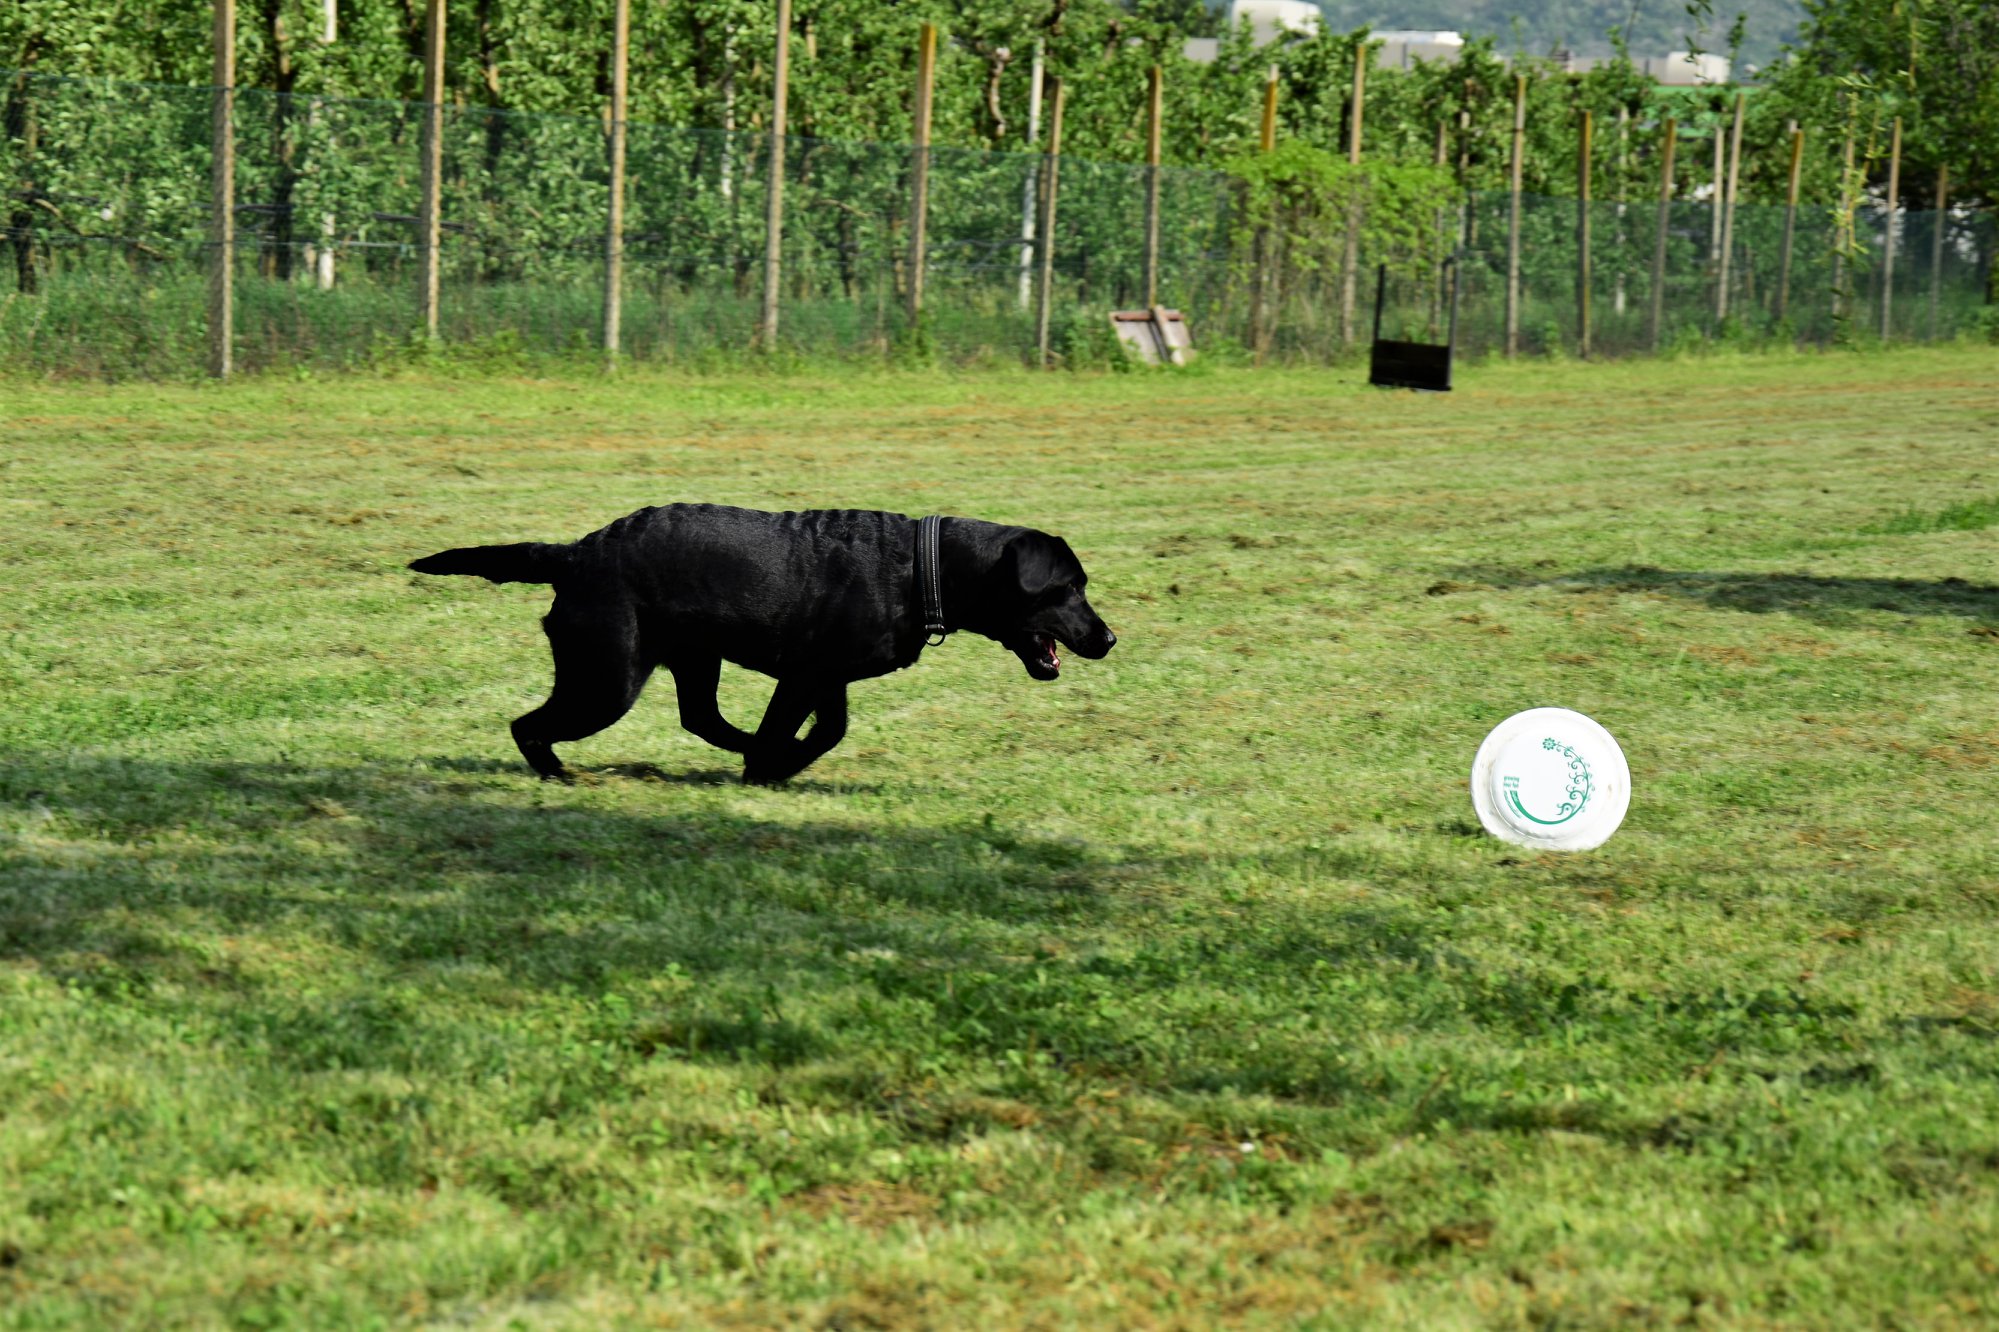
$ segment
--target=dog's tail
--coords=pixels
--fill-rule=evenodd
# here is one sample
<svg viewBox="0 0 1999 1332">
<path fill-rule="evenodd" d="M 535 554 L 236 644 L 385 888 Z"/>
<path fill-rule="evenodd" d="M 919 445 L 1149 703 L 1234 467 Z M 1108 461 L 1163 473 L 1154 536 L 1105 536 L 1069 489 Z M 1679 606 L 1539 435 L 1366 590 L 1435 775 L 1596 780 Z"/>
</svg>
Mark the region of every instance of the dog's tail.
<svg viewBox="0 0 1999 1332">
<path fill-rule="evenodd" d="M 449 549 L 412 561 L 408 567 L 417 572 L 435 575 L 470 575 L 483 577 L 494 583 L 552 583 L 568 569 L 571 558 L 571 547 L 567 545 L 529 542 Z"/>
</svg>

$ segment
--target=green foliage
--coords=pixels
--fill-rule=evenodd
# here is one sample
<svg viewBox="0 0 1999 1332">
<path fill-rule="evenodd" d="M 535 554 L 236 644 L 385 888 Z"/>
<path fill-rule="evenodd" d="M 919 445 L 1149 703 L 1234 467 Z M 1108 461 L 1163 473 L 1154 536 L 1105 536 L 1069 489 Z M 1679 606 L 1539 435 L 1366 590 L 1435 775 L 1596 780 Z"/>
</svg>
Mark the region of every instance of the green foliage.
<svg viewBox="0 0 1999 1332">
<path fill-rule="evenodd" d="M 1999 345 L 1999 304 L 1993 304 L 1978 312 L 1972 334 L 1978 339 L 1993 345 Z"/>
<path fill-rule="evenodd" d="M 1887 123 L 1897 116 L 1904 122 L 1904 197 L 1930 198 L 1936 168 L 1950 168 L 1954 200 L 1990 202 L 1999 198 L 1999 8 L 1982 0 L 1840 0 L 1808 0 L 1808 18 L 1794 57 L 1770 71 L 1770 104 L 1833 139 L 1855 132 L 1861 174 L 1876 181 L 1884 173 L 1889 144 Z"/>
<path fill-rule="evenodd" d="M 917 24 L 941 24 L 927 264 L 935 319 L 918 360 L 1013 362 L 1027 342 L 1016 277 L 1023 216 L 1038 177 L 1028 78 L 1037 51 L 1067 91 L 1056 309 L 1101 312 L 1140 300 L 1147 72 L 1165 78 L 1162 296 L 1216 336 L 1250 343 L 1256 266 L 1269 262 L 1281 353 L 1327 358 L 1353 349 L 1349 300 L 1325 281 L 1344 262 L 1348 206 L 1362 218 L 1364 261 L 1411 275 L 1460 244 L 1475 255 L 1473 300 L 1494 300 L 1503 247 L 1492 199 L 1510 186 L 1515 79 L 1525 78 L 1523 273 L 1528 305 L 1558 306 L 1574 272 L 1575 225 L 1556 201 L 1588 189 L 1601 202 L 1591 243 L 1622 348 L 1653 347 L 1628 302 L 1649 296 L 1666 121 L 1678 130 L 1666 240 L 1667 301 L 1687 326 L 1719 276 L 1700 214 L 1724 176 L 1718 159 L 1741 88 L 1658 88 L 1632 66 L 1622 31 L 1612 60 L 1577 76 L 1485 35 L 1452 60 L 1368 71 L 1359 175 L 1345 169 L 1355 61 L 1372 58 L 1369 29 L 1327 30 L 1264 47 L 1184 0 L 1000 0 L 970 8 L 812 0 L 794 13 L 784 306 L 796 352 L 905 356 L 912 78 Z M 25 0 L 0 9 L 4 204 L 6 284 L 22 301 L 0 308 L 0 339 L 18 364 L 107 374 L 191 359 L 207 210 L 206 4 Z M 1741 201 L 1732 275 L 1744 304 L 1769 306 L 1793 119 L 1806 131 L 1795 282 L 1809 311 L 1789 320 L 1805 341 L 1855 340 L 1878 293 L 1890 124 L 1905 121 L 1901 205 L 1924 210 L 1948 168 L 1952 204 L 1938 266 L 1939 312 L 1902 311 L 1891 336 L 1948 337 L 1969 324 L 1967 273 L 1986 273 L 1985 301 L 1999 295 L 1989 203 L 1999 194 L 1999 8 L 1962 0 L 1913 5 L 1814 5 L 1797 53 L 1746 92 Z M 343 4 L 331 43 L 317 2 L 268 0 L 239 15 L 238 182 L 240 267 L 273 284 L 246 304 L 245 364 L 351 363 L 410 331 L 421 7 L 366 0 Z M 606 226 L 606 1 L 481 0 L 451 6 L 445 118 L 444 272 L 454 338 L 505 322 L 540 353 L 588 340 Z M 761 268 L 774 12 L 773 0 L 671 0 L 634 10 L 626 227 L 629 300 L 654 318 L 633 321 L 630 345 L 731 361 L 750 347 Z M 1254 163 L 1264 72 L 1276 67 L 1278 159 Z M 326 248 L 338 252 L 340 295 L 312 291 L 307 272 Z M 1219 35 L 1216 61 L 1189 63 L 1181 44 L 1195 30 Z M 1930 276 L 1904 269 L 1894 288 L 1903 302 Z M 1594 118 L 1591 160 L 1578 162 L 1583 115 Z"/>
<path fill-rule="evenodd" d="M 1351 164 L 1330 150 L 1291 140 L 1270 153 L 1240 154 L 1223 165 L 1237 187 L 1238 205 L 1233 215 L 1235 254 L 1250 255 L 1255 235 L 1266 232 L 1283 252 L 1283 262 L 1303 274 L 1322 274 L 1341 262 L 1351 222 L 1359 220 L 1362 251 L 1395 270 L 1412 273 L 1431 270 L 1450 245 L 1449 232 L 1439 228 L 1439 219 L 1454 216 L 1461 200 L 1449 171 L 1431 166 L 1378 163 Z"/>
<path fill-rule="evenodd" d="M 811 138 L 894 144 L 909 139 L 916 28 L 926 18 L 942 27 L 934 129 L 938 143 L 992 150 L 1030 150 L 1029 72 L 1037 45 L 1069 91 L 1067 136 L 1077 157 L 1129 162 L 1143 157 L 1146 70 L 1161 65 L 1168 87 L 1164 155 L 1169 164 L 1212 166 L 1254 145 L 1264 69 L 1279 67 L 1283 137 L 1343 150 L 1354 52 L 1370 48 L 1365 26 L 1347 30 L 1340 12 L 1322 33 L 1259 51 L 1246 24 L 1225 32 L 1212 65 L 1184 60 L 1183 39 L 1219 30 L 1213 11 L 1188 1 L 995 0 L 970 8 L 814 0 L 795 9 L 790 107 L 795 132 Z M 1661 115 L 1678 114 L 1683 132 L 1705 134 L 1728 114 L 1729 90 L 1657 90 L 1622 58 L 1575 77 L 1536 62 L 1541 53 L 1603 37 L 1618 55 L 1684 45 L 1708 21 L 1670 6 L 1608 36 L 1636 11 L 1602 15 L 1562 7 L 1532 17 L 1501 59 L 1506 10 L 1399 15 L 1398 22 L 1460 28 L 1474 34 L 1459 60 L 1370 72 L 1366 156 L 1408 163 L 1432 161 L 1440 128 L 1467 189 L 1501 189 L 1507 168 L 1514 69 L 1530 74 L 1527 189 L 1552 195 L 1573 191 L 1576 114 L 1596 111 L 1604 186 L 1652 187 L 1647 165 Z M 1999 137 L 1999 17 L 1982 0 L 1940 0 L 1906 9 L 1895 0 L 1811 5 L 1795 56 L 1766 69 L 1747 133 L 1747 198 L 1782 194 L 1786 123 L 1796 117 L 1810 132 L 1807 198 L 1829 199 L 1846 95 L 1907 121 L 1911 164 L 1952 166 L 1963 198 L 1991 200 Z M 773 0 L 673 0 L 634 6 L 630 80 L 633 121 L 754 133 L 763 127 L 771 91 Z M 605 95 L 609 0 L 488 0 L 451 6 L 446 96 L 462 108 L 601 116 Z M 322 42 L 323 7 L 307 0 L 267 0 L 239 16 L 239 67 L 242 86 L 305 96 L 410 100 L 418 96 L 421 7 L 366 0 L 341 5 L 336 40 Z M 207 83 L 207 4 L 23 0 L 0 11 L 0 68 L 196 85 Z M 1744 4 L 1752 53 L 1789 32 L 1797 11 L 1779 0 L 1780 12 Z M 1630 112 L 1630 129 L 1612 143 L 1616 108 Z M 1880 145 L 1861 162 L 1872 178 L 1880 175 Z M 1701 168 L 1688 153 L 1683 170 L 1691 188 Z M 1709 33 L 1709 50 L 1733 39 Z"/>
<path fill-rule="evenodd" d="M 1052 323 L 1050 333 L 1051 350 L 1064 368 L 1082 371 L 1106 370 L 1122 373 L 1138 369 L 1143 365 L 1111 328 L 1106 311 L 1075 309 L 1065 313 L 1061 319 Z"/>
</svg>

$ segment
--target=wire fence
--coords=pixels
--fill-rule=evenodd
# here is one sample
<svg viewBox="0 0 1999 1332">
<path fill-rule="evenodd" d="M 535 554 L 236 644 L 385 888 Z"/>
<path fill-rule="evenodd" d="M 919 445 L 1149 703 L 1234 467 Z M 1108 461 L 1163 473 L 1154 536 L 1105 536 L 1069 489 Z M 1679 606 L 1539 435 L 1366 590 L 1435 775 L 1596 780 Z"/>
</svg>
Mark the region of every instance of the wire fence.
<svg viewBox="0 0 1999 1332">
<path fill-rule="evenodd" d="M 1621 357 L 1676 350 L 1714 339 L 1816 344 L 1943 340 L 1994 329 L 1986 310 L 1999 231 L 1990 212 L 1857 209 L 1847 221 L 1831 208 L 1738 204 L 1729 223 L 1709 201 L 1594 202 L 1580 209 L 1576 200 L 1523 196 L 1520 208 L 1520 252 L 1515 345 L 1521 354 L 1577 353 L 1583 347 L 1581 289 L 1588 291 L 1589 353 Z M 1506 194 L 1479 194 L 1471 199 L 1462 215 L 1464 258 L 1458 346 L 1473 355 L 1504 350 L 1511 200 Z M 1585 213 L 1590 261 L 1586 288 L 1579 278 Z M 1725 266 L 1721 236 L 1730 232 Z"/>
<path fill-rule="evenodd" d="M 204 356 L 212 90 L 17 76 L 9 84 L 0 267 L 0 368 L 113 377 L 195 374 Z M 1986 308 L 1999 232 L 1990 213 L 1859 212 L 1848 225 L 1821 204 L 1796 210 L 1787 283 L 1781 270 L 1786 209 L 1739 205 L 1730 228 L 1724 317 L 1719 215 L 1709 201 L 1597 203 L 1589 206 L 1589 353 L 1631 355 L 1721 335 L 1810 341 L 1949 338 L 1991 323 Z M 242 368 L 356 364 L 407 341 L 418 322 L 421 105 L 245 92 L 236 93 L 235 359 Z M 609 187 L 606 125 L 597 119 L 444 108 L 440 336 L 447 342 L 584 353 L 601 345 Z M 1437 215 L 1437 243 L 1418 256 L 1359 254 L 1357 284 L 1336 266 L 1255 246 L 1230 177 L 1217 171 L 1161 169 L 1159 301 L 1186 312 L 1200 347 L 1248 346 L 1280 359 L 1337 359 L 1368 331 L 1375 262 L 1395 264 L 1387 318 L 1401 334 L 1438 328 L 1448 306 L 1436 259 L 1461 246 L 1458 345 L 1471 356 L 1505 350 L 1510 196 L 1480 193 Z M 637 359 L 685 361 L 740 353 L 753 343 L 762 293 L 769 136 L 635 124 L 628 126 L 621 351 Z M 782 342 L 812 355 L 881 356 L 908 347 L 912 149 L 794 137 L 787 141 L 780 301 Z M 1038 251 L 1025 232 L 1048 160 L 1040 155 L 931 148 L 926 233 L 923 353 L 960 361 L 1028 358 L 1036 346 L 1030 276 Z M 1146 167 L 1066 158 L 1060 160 L 1051 318 L 1057 355 L 1075 365 L 1116 356 L 1106 312 L 1143 303 Z M 1574 200 L 1523 198 L 1516 345 L 1523 354 L 1581 350 L 1580 215 Z M 1344 318 L 1343 291 L 1361 291 L 1360 317 Z"/>
</svg>

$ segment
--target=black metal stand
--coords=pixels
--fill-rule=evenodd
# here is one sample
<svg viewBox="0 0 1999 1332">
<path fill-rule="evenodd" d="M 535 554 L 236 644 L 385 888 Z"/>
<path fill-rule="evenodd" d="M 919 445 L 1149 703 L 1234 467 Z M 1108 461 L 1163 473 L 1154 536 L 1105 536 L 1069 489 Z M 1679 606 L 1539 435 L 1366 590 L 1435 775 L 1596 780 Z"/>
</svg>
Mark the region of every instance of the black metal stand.
<svg viewBox="0 0 1999 1332">
<path fill-rule="evenodd" d="M 1445 393 L 1452 389 L 1452 367 L 1460 285 L 1458 256 L 1454 254 L 1443 260 L 1450 273 L 1450 296 L 1447 338 L 1444 344 L 1384 340 L 1380 334 L 1385 299 L 1386 265 L 1379 265 L 1370 362 L 1369 384 L 1374 385 Z"/>
</svg>

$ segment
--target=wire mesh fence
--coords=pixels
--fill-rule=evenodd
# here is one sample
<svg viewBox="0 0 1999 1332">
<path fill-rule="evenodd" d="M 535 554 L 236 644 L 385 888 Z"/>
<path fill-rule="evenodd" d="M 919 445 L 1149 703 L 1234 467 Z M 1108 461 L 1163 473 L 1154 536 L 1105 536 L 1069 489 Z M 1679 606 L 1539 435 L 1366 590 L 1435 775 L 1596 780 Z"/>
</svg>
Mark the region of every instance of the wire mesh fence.
<svg viewBox="0 0 1999 1332">
<path fill-rule="evenodd" d="M 1525 355 L 1582 350 L 1584 310 L 1577 292 L 1588 291 L 1589 353 L 1610 356 L 1644 354 L 1717 338 L 1768 339 L 1814 343 L 1948 339 L 1980 328 L 1999 234 L 1990 212 L 1857 209 L 1848 220 L 1831 208 L 1737 204 L 1731 220 L 1710 201 L 1609 203 L 1527 196 L 1521 198 L 1516 347 Z M 1482 194 L 1471 199 L 1463 215 L 1466 261 L 1458 340 L 1471 354 L 1504 349 L 1512 200 L 1506 194 Z M 1590 264 L 1586 288 L 1580 278 L 1586 216 Z"/>
<path fill-rule="evenodd" d="M 212 90 L 17 76 L 10 81 L 0 302 L 0 366 L 111 377 L 197 373 L 204 354 Z M 1814 341 L 1953 338 L 1983 321 L 1999 233 L 1989 212 L 1914 213 L 1738 206 L 1724 265 L 1712 201 L 1590 204 L 1589 354 L 1637 354 L 1722 335 Z M 235 349 L 241 367 L 353 364 L 405 342 L 418 324 L 421 105 L 247 92 L 236 93 Z M 1231 178 L 1220 171 L 1161 170 L 1160 302 L 1187 312 L 1199 346 L 1241 345 L 1282 359 L 1337 359 L 1369 332 L 1376 263 L 1390 262 L 1389 324 L 1435 330 L 1444 311 L 1441 257 L 1462 249 L 1458 345 L 1472 356 L 1506 349 L 1510 196 L 1480 193 L 1437 213 L 1434 242 L 1391 256 L 1358 251 L 1354 266 L 1257 245 Z M 442 115 L 441 339 L 557 352 L 594 350 L 602 334 L 609 187 L 606 123 L 595 119 L 446 106 Z M 769 136 L 635 124 L 628 127 L 621 344 L 633 358 L 683 361 L 738 353 L 753 344 L 762 293 Z M 879 356 L 909 344 L 911 149 L 796 137 L 787 141 L 780 300 L 782 342 L 818 356 Z M 1046 159 L 1038 155 L 931 148 L 922 348 L 953 360 L 1029 358 L 1035 346 L 1030 222 Z M 1060 163 L 1051 320 L 1057 353 L 1072 364 L 1113 355 L 1106 312 L 1143 303 L 1146 167 L 1066 158 Z M 1515 344 L 1522 354 L 1583 350 L 1579 209 L 1574 200 L 1523 198 Z"/>
</svg>

